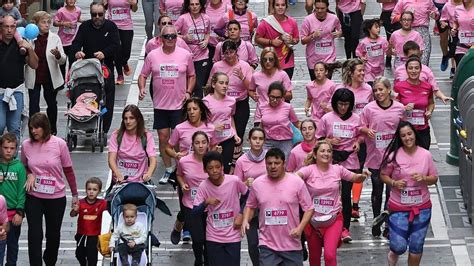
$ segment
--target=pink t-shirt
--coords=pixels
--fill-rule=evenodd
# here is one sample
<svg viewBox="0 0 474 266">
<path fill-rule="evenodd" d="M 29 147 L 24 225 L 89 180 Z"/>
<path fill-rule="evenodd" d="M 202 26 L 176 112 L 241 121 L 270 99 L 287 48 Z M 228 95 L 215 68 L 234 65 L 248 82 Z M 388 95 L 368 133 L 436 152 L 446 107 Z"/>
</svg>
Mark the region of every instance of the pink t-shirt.
<svg viewBox="0 0 474 266">
<path fill-rule="evenodd" d="M 6 224 L 8 221 L 7 206 L 6 201 L 3 195 L 0 195 L 0 225 Z"/>
<path fill-rule="evenodd" d="M 146 45 L 145 49 L 145 53 L 148 54 L 153 50 L 162 46 L 161 38 L 159 36 L 149 40 Z M 186 50 L 190 53 L 192 53 L 191 49 L 189 47 L 184 40 L 180 37 L 177 38 L 176 46 L 182 48 Z"/>
<path fill-rule="evenodd" d="M 451 28 L 452 27 L 454 26 L 455 18 L 455 12 L 456 6 L 452 1 L 448 1 L 444 6 L 442 10 L 440 20 L 448 22 Z"/>
<path fill-rule="evenodd" d="M 70 46 L 76 35 L 78 29 L 77 22 L 81 15 L 81 11 L 80 7 L 76 6 L 74 10 L 72 12 L 66 9 L 66 7 L 61 7 L 57 12 L 54 18 L 54 21 L 59 22 L 72 22 L 74 26 L 73 28 L 59 27 L 58 31 L 58 35 L 60 38 L 63 45 L 64 46 Z"/>
<path fill-rule="evenodd" d="M 246 13 L 239 15 L 234 12 L 233 19 L 238 21 L 240 23 L 241 27 L 241 39 L 247 41 L 252 41 L 249 25 L 249 15 Z M 230 19 L 229 18 L 229 13 L 227 12 L 219 15 L 220 18 L 217 23 L 215 27 L 217 29 L 222 29 L 226 27 Z M 252 26 L 254 30 L 257 28 L 258 24 L 258 20 L 257 15 L 253 12 L 248 10 L 245 12 L 251 12 L 251 16 L 253 21 L 253 25 Z"/>
<path fill-rule="evenodd" d="M 182 48 L 176 47 L 174 52 L 170 54 L 164 53 L 162 47 L 161 47 L 150 52 L 145 59 L 145 61 L 141 73 L 146 79 L 152 73 L 153 85 L 153 106 L 155 109 L 170 110 L 177 110 L 181 109 L 185 100 L 185 96 L 187 88 L 187 77 L 195 75 L 195 72 L 191 54 Z"/>
<path fill-rule="evenodd" d="M 427 108 L 429 103 L 429 99 L 433 97 L 433 87 L 429 84 L 423 81 L 418 85 L 413 85 L 406 81 L 402 81 L 394 84 L 394 91 L 398 94 L 397 98 L 403 105 L 407 105 L 409 103 L 414 103 L 414 108 L 412 111 L 406 112 L 406 120 L 413 124 L 416 130 L 421 130 L 425 129 L 429 127 L 428 120 L 425 115 L 426 108 Z"/>
<path fill-rule="evenodd" d="M 437 83 L 433 73 L 429 67 L 423 64 L 421 69 L 420 76 L 420 80 L 421 80 L 428 83 L 432 85 L 433 89 L 433 91 L 438 91 L 439 87 Z M 406 80 L 408 77 L 405 65 L 400 65 L 402 66 L 397 67 L 394 73 L 394 83 L 398 83 L 397 82 Z"/>
<path fill-rule="evenodd" d="M 220 5 L 216 8 L 213 7 L 210 3 L 206 6 L 205 13 L 209 16 L 211 25 L 211 30 L 209 44 L 215 47 L 219 41 L 218 40 L 218 36 L 214 31 L 215 28 L 220 19 L 222 19 L 222 15 L 228 12 L 226 11 L 232 8 L 231 7 L 231 6 L 221 2 Z"/>
<path fill-rule="evenodd" d="M 395 6 L 392 12 L 392 22 L 394 22 L 394 18 L 398 17 L 405 11 L 410 11 L 414 13 L 414 20 L 412 23 L 412 27 L 423 26 L 429 27 L 430 12 L 435 12 L 436 16 L 439 16 L 439 13 L 432 0 L 399 0 Z"/>
<path fill-rule="evenodd" d="M 234 98 L 238 101 L 245 100 L 248 96 L 248 88 L 245 86 L 243 81 L 237 76 L 233 74 L 233 70 L 236 69 L 241 68 L 243 74 L 245 79 L 250 80 L 253 73 L 253 69 L 247 62 L 240 60 L 233 66 L 229 65 L 226 61 L 221 60 L 221 61 L 215 63 L 211 69 L 210 76 L 217 72 L 222 72 L 226 74 L 229 78 L 229 85 L 227 91 L 227 95 Z"/>
<path fill-rule="evenodd" d="M 193 19 L 189 12 L 185 14 L 181 15 L 175 23 L 175 26 L 178 32 L 182 35 L 192 35 L 192 41 L 186 41 L 192 52 L 193 57 L 193 61 L 200 61 L 209 58 L 209 52 L 207 47 L 203 48 L 200 47 L 199 43 L 205 40 L 206 35 L 210 34 L 210 20 L 208 15 L 201 13 L 198 19 Z"/>
<path fill-rule="evenodd" d="M 257 109 L 258 109 L 260 105 L 268 103 L 269 99 L 268 96 L 268 88 L 270 84 L 277 81 L 282 82 L 283 86 L 284 86 L 286 91 L 292 91 L 293 87 L 290 79 L 288 75 L 285 71 L 281 70 L 276 70 L 273 75 L 269 76 L 264 72 L 260 71 L 253 73 L 249 88 L 250 91 L 256 91 L 258 96 Z"/>
<path fill-rule="evenodd" d="M 412 174 L 417 173 L 424 175 L 429 175 L 436 176 L 438 175 L 431 153 L 421 147 L 418 146 L 414 154 L 410 155 L 405 152 L 403 148 L 398 149 L 396 157 L 396 162 L 389 163 L 381 172 L 382 174 L 390 176 L 394 180 L 407 180 L 407 186 L 402 190 L 393 186 L 390 195 L 389 204 L 394 204 L 401 207 L 408 207 L 421 205 L 430 201 L 430 193 L 427 185 L 422 182 L 418 182 L 412 178 Z"/>
<path fill-rule="evenodd" d="M 349 151 L 353 151 L 353 145 L 359 137 L 361 125 L 360 117 L 356 113 L 352 113 L 352 116 L 346 120 L 342 120 L 337 113 L 333 111 L 324 115 L 318 125 L 316 136 L 317 139 L 324 138 L 340 138 L 340 145 L 333 145 L 334 150 Z M 356 152 L 352 152 L 349 156 L 341 165 L 348 169 L 359 169 L 360 165 L 358 157 Z"/>
<path fill-rule="evenodd" d="M 363 57 L 367 59 L 364 65 L 365 69 L 365 82 L 370 82 L 374 81 L 377 76 L 383 76 L 384 72 L 384 66 L 385 55 L 388 49 L 388 41 L 383 37 L 379 37 L 374 40 L 367 37 L 362 39 L 356 49 L 356 55 L 359 57 Z"/>
<path fill-rule="evenodd" d="M 203 163 L 196 160 L 193 153 L 192 153 L 185 156 L 178 161 L 177 166 L 177 175 L 183 177 L 184 181 L 189 187 L 189 191 L 183 191 L 182 204 L 186 207 L 192 209 L 193 207 L 193 202 L 197 194 L 198 186 L 199 188 L 200 183 L 208 178 L 208 174 L 204 172 Z"/>
<path fill-rule="evenodd" d="M 337 5 L 337 6 L 342 13 L 344 13 L 348 14 L 356 11 L 361 10 L 361 4 L 360 0 L 340 0 Z"/>
<path fill-rule="evenodd" d="M 173 24 L 177 21 L 181 14 L 183 3 L 184 5 L 184 0 L 160 0 L 160 10 L 164 13 L 168 15 L 171 19 L 173 23 Z"/>
<path fill-rule="evenodd" d="M 311 118 L 317 125 L 325 113 L 323 106 L 331 107 L 331 99 L 333 94 L 336 89 L 336 85 L 331 79 L 326 79 L 322 85 L 317 84 L 316 81 L 311 81 L 306 85 L 307 97 L 311 102 Z"/>
<path fill-rule="evenodd" d="M 367 157 L 365 163 L 365 167 L 373 169 L 379 169 L 382 158 L 385 151 L 393 137 L 398 125 L 404 116 L 404 105 L 396 101 L 392 101 L 392 104 L 387 108 L 382 108 L 375 100 L 364 107 L 361 116 L 361 121 L 362 127 L 366 127 L 375 131 L 375 138 L 365 137 L 365 142 L 367 146 Z"/>
<path fill-rule="evenodd" d="M 210 122 L 214 124 L 214 126 L 223 125 L 224 129 L 219 132 L 216 128 L 215 135 L 215 142 L 220 143 L 235 136 L 236 132 L 235 128 L 232 125 L 232 118 L 235 113 L 236 102 L 235 98 L 229 96 L 225 96 L 222 100 L 217 100 L 212 94 L 208 94 L 203 100 L 206 105 L 209 109 L 211 113 Z"/>
<path fill-rule="evenodd" d="M 406 35 L 404 35 L 404 31 L 401 29 L 394 32 L 393 32 L 389 41 L 390 45 L 395 49 L 395 53 L 396 57 L 400 58 L 400 62 L 398 62 L 398 64 L 394 66 L 396 68 L 405 62 L 406 62 L 406 58 L 403 51 L 403 46 L 406 42 L 411 40 L 415 42 L 420 46 L 420 50 L 423 51 L 424 49 L 424 43 L 422 37 L 419 33 L 414 30 L 412 30 Z"/>
<path fill-rule="evenodd" d="M 133 23 L 131 15 L 131 6 L 128 0 L 108 0 L 107 19 L 115 23 L 120 30 L 133 30 Z"/>
<path fill-rule="evenodd" d="M 216 144 L 215 139 L 215 130 L 214 125 L 210 122 L 206 123 L 202 121 L 200 127 L 194 127 L 187 120 L 177 125 L 175 129 L 173 130 L 168 143 L 173 147 L 179 144 L 179 152 L 188 152 L 192 151 L 192 135 L 197 131 L 201 131 L 205 132 L 208 136 L 210 140 L 210 144 L 212 145 Z"/>
<path fill-rule="evenodd" d="M 259 109 L 257 109 L 255 114 L 255 118 L 263 124 L 261 124 L 266 134 L 266 138 L 270 140 L 292 140 L 293 134 L 290 123 L 294 123 L 298 121 L 298 119 L 293 108 L 291 104 L 281 101 L 279 105 L 275 107 L 273 107 L 268 103 L 261 105 Z"/>
<path fill-rule="evenodd" d="M 354 94 L 355 100 L 354 108 L 353 112 L 359 115 L 361 114 L 364 107 L 370 102 L 374 100 L 373 96 L 373 92 L 371 87 L 368 83 L 363 83 L 362 86 L 361 86 L 357 88 L 353 88 L 352 86 L 344 84 L 342 86 L 341 84 L 337 86 L 336 90 L 340 88 L 347 88 L 351 90 Z"/>
<path fill-rule="evenodd" d="M 286 59 L 290 51 L 290 49 L 286 45 L 282 45 L 278 47 L 274 47 L 279 60 L 281 69 L 285 69 L 289 68 L 294 67 L 294 53 L 291 54 L 288 62 Z M 274 39 L 281 36 L 281 34 L 275 30 L 272 26 L 263 19 L 257 28 L 256 33 L 261 37 L 272 39 Z M 290 35 L 295 39 L 299 38 L 299 34 L 297 22 L 293 17 L 287 16 L 287 19 L 283 21 L 278 21 L 284 31 Z"/>
<path fill-rule="evenodd" d="M 146 149 L 146 153 L 145 151 L 140 138 L 134 135 L 130 135 L 124 131 L 121 143 L 119 149 L 117 138 L 118 130 L 114 131 L 109 139 L 108 150 L 113 153 L 117 153 L 117 158 L 116 162 L 119 170 L 123 176 L 128 176 L 127 182 L 142 182 L 142 177 L 148 170 L 148 157 L 156 157 L 155 145 L 152 132 L 146 131 L 146 138 L 147 142 Z M 117 178 L 113 175 L 114 180 Z"/>
<path fill-rule="evenodd" d="M 302 148 L 301 143 L 297 145 L 291 150 L 291 151 L 288 157 L 287 164 L 286 168 L 287 172 L 295 172 L 299 170 L 300 168 L 304 166 L 304 161 L 307 157 L 309 153 L 304 151 Z"/>
<path fill-rule="evenodd" d="M 233 243 L 241 241 L 240 228 L 234 228 L 234 220 L 240 211 L 240 203 L 239 199 L 241 195 L 245 195 L 248 190 L 247 186 L 236 175 L 224 175 L 224 182 L 218 186 L 214 185 L 209 179 L 202 181 L 198 189 L 196 197 L 193 202 L 194 206 L 198 206 L 207 199 L 211 197 L 216 198 L 221 202 L 217 205 L 207 205 L 208 214 L 207 218 L 206 235 L 206 240 L 221 243 Z"/>
<path fill-rule="evenodd" d="M 305 185 L 302 179 L 294 174 L 287 173 L 281 180 L 275 181 L 270 178 L 266 175 L 260 177 L 254 181 L 248 199 L 246 203 L 246 207 L 259 210 L 259 246 L 265 246 L 276 251 L 300 251 L 302 248 L 300 238 L 293 238 L 290 234 L 291 230 L 297 227 L 300 223 L 299 214 L 299 206 L 305 212 L 313 208 L 311 198 Z"/>
<path fill-rule="evenodd" d="M 394 0 L 391 2 L 386 3 L 382 3 L 382 10 L 385 11 L 392 11 L 394 8 L 398 0 Z"/>
<path fill-rule="evenodd" d="M 341 31 L 341 25 L 336 15 L 328 13 L 326 17 L 323 21 L 318 20 L 314 14 L 311 14 L 305 17 L 301 25 L 301 39 L 305 38 L 314 32 L 320 30 L 321 35 L 308 43 L 306 46 L 306 53 L 305 51 L 307 65 L 309 69 L 314 69 L 315 62 L 322 61 L 328 63 L 334 62 L 336 58 L 336 52 L 335 41 L 332 35 L 333 31 Z"/>
<path fill-rule="evenodd" d="M 66 142 L 62 139 L 52 135 L 49 140 L 45 142 L 32 142 L 31 139 L 26 139 L 23 143 L 21 149 L 21 160 L 24 166 L 34 174 L 36 178 L 36 189 L 27 193 L 37 198 L 50 199 L 65 197 L 65 193 L 66 189 L 63 174 L 63 168 L 72 167 L 72 163 L 69 151 Z M 77 191 L 72 191 L 74 195 L 77 195 Z"/>
<path fill-rule="evenodd" d="M 339 165 L 329 165 L 328 171 L 323 171 L 318 168 L 316 164 L 311 164 L 313 165 L 306 166 L 298 170 L 306 184 L 313 203 L 313 207 L 315 211 L 313 216 L 321 216 L 331 214 L 336 214 L 342 209 L 340 188 L 341 180 L 352 181 L 354 173 Z"/>
<path fill-rule="evenodd" d="M 468 10 L 461 4 L 455 8 L 455 19 L 459 25 L 458 30 L 459 44 L 464 46 L 466 47 L 461 47 L 458 45 L 456 48 L 456 54 L 465 54 L 470 46 L 474 45 L 474 26 L 471 21 L 474 17 L 474 7 Z"/>
<path fill-rule="evenodd" d="M 255 48 L 252 44 L 251 42 L 242 40 L 237 50 L 237 55 L 239 59 L 244 61 L 248 63 L 249 64 L 258 64 L 258 59 Z M 216 47 L 215 53 L 213 58 L 213 62 L 217 62 L 223 60 L 222 47 L 223 42 L 219 42 Z"/>
<path fill-rule="evenodd" d="M 248 178 L 253 178 L 255 179 L 267 173 L 266 168 L 265 160 L 263 160 L 259 162 L 252 162 L 249 158 L 246 152 L 236 161 L 236 165 L 234 171 L 234 175 L 238 176 L 244 183 Z"/>
</svg>

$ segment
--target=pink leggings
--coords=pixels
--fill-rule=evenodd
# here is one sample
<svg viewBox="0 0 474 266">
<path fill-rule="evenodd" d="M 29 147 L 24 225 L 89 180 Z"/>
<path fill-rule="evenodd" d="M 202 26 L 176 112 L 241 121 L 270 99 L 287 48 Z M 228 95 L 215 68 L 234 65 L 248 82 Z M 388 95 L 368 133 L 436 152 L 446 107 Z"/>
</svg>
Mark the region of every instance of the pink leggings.
<svg viewBox="0 0 474 266">
<path fill-rule="evenodd" d="M 324 245 L 324 260 L 326 266 L 333 266 L 337 265 L 337 249 L 340 244 L 343 225 L 343 220 L 342 215 L 343 214 L 339 213 L 335 221 L 331 226 L 323 228 L 316 229 L 310 224 L 307 225 L 305 229 L 306 240 L 307 240 L 309 251 L 309 261 L 311 266 L 321 266 L 321 261 L 322 249 Z"/>
</svg>

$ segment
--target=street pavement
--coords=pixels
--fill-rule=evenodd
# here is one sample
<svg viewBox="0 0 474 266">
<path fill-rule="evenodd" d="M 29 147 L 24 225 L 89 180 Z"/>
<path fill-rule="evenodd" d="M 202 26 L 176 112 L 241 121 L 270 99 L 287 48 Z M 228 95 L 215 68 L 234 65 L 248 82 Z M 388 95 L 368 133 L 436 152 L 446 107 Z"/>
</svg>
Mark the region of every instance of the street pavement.
<svg viewBox="0 0 474 266">
<path fill-rule="evenodd" d="M 437 185 L 430 188 L 433 205 L 433 215 L 430 228 L 426 240 L 422 265 L 471 265 L 474 260 L 474 234 L 463 203 L 458 181 L 458 168 L 448 165 L 445 161 L 446 154 L 449 149 L 449 106 L 437 101 L 435 110 L 431 119 L 432 137 L 431 151 L 440 175 L 440 180 Z M 338 261 L 340 265 L 382 265 L 387 264 L 388 241 L 384 239 L 375 239 L 371 236 L 370 227 L 373 216 L 370 207 L 370 199 L 371 183 L 366 181 L 360 202 L 361 210 L 361 219 L 351 224 L 351 231 L 354 241 L 350 244 L 344 244 L 338 251 Z M 179 208 L 177 192 L 167 185 L 159 185 L 157 189 L 158 196 L 167 203 L 173 213 L 173 217 L 168 217 L 157 210 L 153 227 L 153 231 L 161 241 L 161 247 L 153 249 L 153 265 L 193 265 L 193 256 L 190 244 L 171 245 L 169 235 Z M 144 114 L 147 128 L 152 129 L 153 109 L 149 96 L 139 103 L 137 96 L 137 78 L 143 64 L 145 34 L 143 13 L 139 2 L 140 8 L 133 16 L 135 33 L 130 64 L 135 71 L 132 76 L 127 77 L 124 85 L 116 87 L 116 95 L 114 117 L 112 128 L 118 128 L 123 107 L 128 103 L 137 103 Z M 107 160 L 107 149 L 102 153 L 91 153 L 90 142 L 79 140 L 78 146 L 72 154 L 80 195 L 85 196 L 84 185 L 87 178 L 93 176 L 100 177 L 105 184 L 109 175 Z M 306 97 L 304 86 L 309 80 L 303 46 L 298 44 L 295 50 L 296 61 L 295 72 L 292 82 L 294 87 L 292 104 L 299 118 L 304 119 L 304 104 Z M 61 232 L 61 245 L 59 254 L 58 265 L 77 265 L 74 255 L 75 245 L 74 236 L 76 229 L 76 219 L 69 217 L 70 207 L 68 203 Z M 446 95 L 450 95 L 451 82 L 448 71 L 442 73 L 439 69 L 441 55 L 438 36 L 432 36 L 432 51 L 430 64 L 440 88 Z M 58 134 L 61 138 L 66 136 L 66 119 L 64 115 L 67 101 L 64 90 L 58 96 L 59 115 Z M 24 220 L 20 241 L 19 264 L 28 264 L 27 245 L 27 224 Z M 303 2 L 289 7 L 289 14 L 294 17 L 300 26 L 305 15 Z M 254 11 L 261 20 L 267 9 L 265 0 L 250 0 L 250 9 Z M 368 0 L 365 18 L 379 17 L 380 5 L 373 0 Z M 246 239 L 242 239 L 241 265 L 251 265 L 247 249 Z M 82 19 L 89 19 L 88 1 L 78 0 L 76 4 L 82 8 Z M 344 60 L 343 39 L 338 39 L 337 44 L 337 60 Z M 164 171 L 161 161 L 154 176 L 155 184 Z M 400 264 L 406 264 L 407 254 L 400 257 Z M 340 83 L 340 77 L 338 73 L 334 77 L 335 82 Z M 330 9 L 334 10 L 335 2 L 330 0 Z M 42 100 L 42 111 L 46 110 L 46 103 Z M 392 77 L 391 71 L 386 71 L 385 76 Z M 251 100 L 251 107 L 254 112 L 255 105 Z M 254 123 L 251 117 L 248 128 Z M 159 141 L 155 132 L 155 142 Z M 70 202 L 70 192 L 67 200 Z"/>
</svg>

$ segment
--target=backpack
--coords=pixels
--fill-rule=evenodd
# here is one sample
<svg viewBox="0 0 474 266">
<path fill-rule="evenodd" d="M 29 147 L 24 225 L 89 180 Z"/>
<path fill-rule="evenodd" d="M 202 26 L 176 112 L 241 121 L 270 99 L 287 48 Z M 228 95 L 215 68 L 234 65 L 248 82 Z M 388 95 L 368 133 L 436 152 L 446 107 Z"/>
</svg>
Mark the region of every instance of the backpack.
<svg viewBox="0 0 474 266">
<path fill-rule="evenodd" d="M 246 11 L 248 22 L 250 35 L 252 36 L 253 34 L 254 29 L 253 16 L 251 11 L 249 10 Z M 235 19 L 233 10 L 231 8 L 228 12 L 229 21 Z"/>
<path fill-rule="evenodd" d="M 147 138 L 146 134 L 143 136 L 141 136 L 141 143 L 144 150 L 147 158 L 148 160 L 148 166 L 149 164 L 149 160 L 147 150 Z M 118 132 L 117 137 L 117 153 L 120 149 L 121 144 L 123 137 L 123 132 Z"/>
</svg>

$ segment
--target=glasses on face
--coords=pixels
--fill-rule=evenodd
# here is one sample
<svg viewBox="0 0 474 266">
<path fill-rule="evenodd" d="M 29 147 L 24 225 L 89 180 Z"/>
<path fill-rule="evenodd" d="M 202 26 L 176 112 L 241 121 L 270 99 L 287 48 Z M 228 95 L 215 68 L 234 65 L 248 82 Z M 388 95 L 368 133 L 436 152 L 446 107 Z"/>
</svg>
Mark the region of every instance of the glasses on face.
<svg viewBox="0 0 474 266">
<path fill-rule="evenodd" d="M 161 25 L 164 26 L 168 25 L 172 25 L 172 22 L 170 21 L 168 22 L 161 22 Z"/>
<path fill-rule="evenodd" d="M 269 99 L 272 101 L 278 101 L 282 99 L 282 96 L 277 96 L 269 95 Z"/>
<path fill-rule="evenodd" d="M 91 16 L 94 17 L 98 17 L 96 16 L 100 17 L 104 16 L 104 13 L 102 12 L 91 12 Z"/>
<path fill-rule="evenodd" d="M 264 57 L 263 60 L 263 62 L 274 62 L 275 58 L 273 57 Z"/>
<path fill-rule="evenodd" d="M 163 33 L 162 38 L 168 40 L 173 40 L 177 38 L 177 34 L 164 34 Z"/>
</svg>

